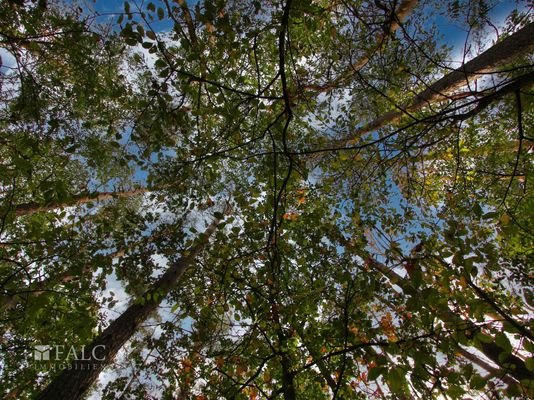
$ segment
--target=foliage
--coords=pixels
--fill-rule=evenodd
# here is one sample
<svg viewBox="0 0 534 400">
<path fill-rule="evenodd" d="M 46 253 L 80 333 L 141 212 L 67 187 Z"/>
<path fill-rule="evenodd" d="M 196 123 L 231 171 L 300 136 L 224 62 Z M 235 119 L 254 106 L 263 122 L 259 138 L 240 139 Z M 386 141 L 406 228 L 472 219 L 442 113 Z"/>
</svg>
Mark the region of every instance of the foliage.
<svg viewBox="0 0 534 400">
<path fill-rule="evenodd" d="M 192 4 L 165 0 L 158 2 L 126 2 L 106 26 L 101 15 L 72 3 L 9 1 L 0 4 L 0 47 L 13 56 L 15 65 L 2 67 L 0 122 L 0 254 L 1 388 L 6 398 L 34 398 L 60 372 L 31 358 L 34 346 L 41 344 L 87 345 L 126 305 L 115 291 L 124 289 L 130 305 L 161 301 L 160 308 L 125 346 L 125 372 L 100 389 L 104 398 L 393 398 L 527 398 L 534 390 L 532 266 L 533 262 L 532 181 L 532 41 L 511 60 L 494 65 L 422 106 L 411 106 L 435 81 L 451 74 L 450 56 L 430 18 L 434 12 L 469 27 L 473 48 L 492 45 L 481 41 L 492 29 L 492 2 L 338 1 L 215 1 Z M 188 254 L 206 226 L 230 204 L 232 210 L 176 287 L 162 300 L 142 296 L 167 267 Z M 503 39 L 533 25 L 529 10 L 513 9 L 501 30 Z"/>
</svg>

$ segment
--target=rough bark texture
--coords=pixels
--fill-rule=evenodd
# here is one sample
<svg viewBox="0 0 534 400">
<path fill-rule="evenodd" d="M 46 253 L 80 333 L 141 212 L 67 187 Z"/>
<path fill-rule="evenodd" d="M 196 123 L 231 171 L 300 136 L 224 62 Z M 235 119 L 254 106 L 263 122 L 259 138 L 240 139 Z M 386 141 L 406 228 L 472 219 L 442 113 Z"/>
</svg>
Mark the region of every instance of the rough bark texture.
<svg viewBox="0 0 534 400">
<path fill-rule="evenodd" d="M 419 94 L 410 102 L 381 116 L 359 128 L 347 137 L 334 143 L 338 148 L 349 145 L 360 136 L 399 121 L 402 117 L 408 113 L 417 111 L 429 105 L 449 98 L 448 94 L 468 84 L 482 74 L 496 72 L 497 68 L 511 62 L 517 57 L 534 52 L 534 23 L 530 23 L 522 29 L 493 46 L 461 67 L 444 76 Z"/>
<path fill-rule="evenodd" d="M 85 355 L 90 360 L 76 360 L 71 363 L 70 368 L 66 369 L 55 378 L 38 397 L 39 400 L 80 399 L 98 377 L 100 373 L 113 359 L 122 346 L 137 330 L 140 324 L 155 310 L 166 295 L 176 284 L 187 268 L 193 263 L 195 258 L 203 249 L 218 225 L 219 220 L 215 220 L 200 237 L 198 243 L 191 249 L 189 254 L 175 262 L 153 285 L 142 297 L 143 301 L 138 301 L 127 309 L 124 313 L 111 323 L 109 327 L 85 349 Z"/>
</svg>

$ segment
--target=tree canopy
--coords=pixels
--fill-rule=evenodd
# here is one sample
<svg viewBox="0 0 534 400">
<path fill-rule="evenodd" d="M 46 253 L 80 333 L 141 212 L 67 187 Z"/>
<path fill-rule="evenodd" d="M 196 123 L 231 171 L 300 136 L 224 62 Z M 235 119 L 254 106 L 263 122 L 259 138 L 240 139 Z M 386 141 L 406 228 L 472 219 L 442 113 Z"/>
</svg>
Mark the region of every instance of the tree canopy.
<svg viewBox="0 0 534 400">
<path fill-rule="evenodd" d="M 534 395 L 534 269 L 534 198 L 532 194 L 534 135 L 534 17 L 531 6 L 521 2 L 408 0 L 160 1 L 103 2 L 9 0 L 0 3 L 0 391 L 3 399 L 140 399 L 500 399 L 527 398 Z M 36 349 L 50 349 L 52 356 L 36 357 Z M 457 39 L 452 33 L 452 26 L 464 33 Z"/>
</svg>

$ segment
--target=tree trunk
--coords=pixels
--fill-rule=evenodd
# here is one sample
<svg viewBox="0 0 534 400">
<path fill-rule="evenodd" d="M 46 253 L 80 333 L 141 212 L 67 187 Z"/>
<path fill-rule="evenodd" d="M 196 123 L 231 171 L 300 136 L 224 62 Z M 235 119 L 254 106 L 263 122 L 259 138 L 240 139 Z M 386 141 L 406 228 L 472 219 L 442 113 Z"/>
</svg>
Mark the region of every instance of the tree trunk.
<svg viewBox="0 0 534 400">
<path fill-rule="evenodd" d="M 366 54 L 352 63 L 332 82 L 321 85 L 308 84 L 301 87 L 301 90 L 322 93 L 330 92 L 332 90 L 338 88 L 340 84 L 354 76 L 359 71 L 369 62 L 371 56 L 385 44 L 389 36 L 393 34 L 400 26 L 399 24 L 405 20 L 415 7 L 417 4 L 417 0 L 403 0 L 389 18 L 385 25 L 375 37 L 374 42 L 374 46 L 366 52 Z"/>
<path fill-rule="evenodd" d="M 360 136 L 384 127 L 389 124 L 396 123 L 407 113 L 414 112 L 434 103 L 448 99 L 448 94 L 467 84 L 482 74 L 496 72 L 496 68 L 511 62 L 519 56 L 530 54 L 534 49 L 534 22 L 530 24 L 490 48 L 461 67 L 444 76 L 425 90 L 421 92 L 410 102 L 401 106 L 398 110 L 390 111 L 350 133 L 350 136 L 334 142 L 328 147 L 342 148 L 350 144 Z"/>
<path fill-rule="evenodd" d="M 52 203 L 47 205 L 43 205 L 33 202 L 14 206 L 16 216 L 30 215 L 42 211 L 48 211 L 69 206 L 75 206 L 100 201 L 108 200 L 114 198 L 121 198 L 130 197 L 145 193 L 150 189 L 142 188 L 131 190 L 132 191 L 106 192 L 86 192 L 75 195 L 69 200 L 64 202 Z"/>
<path fill-rule="evenodd" d="M 510 386 L 514 386 L 518 384 L 514 379 L 507 375 L 506 376 L 506 372 L 494 367 L 487 362 L 483 360 L 477 356 L 469 352 L 460 346 L 458 346 L 458 351 L 463 357 L 482 368 L 488 372 L 493 377 L 500 379 L 504 383 Z"/>
<path fill-rule="evenodd" d="M 510 353 L 503 358 L 500 358 L 500 354 L 504 351 L 494 343 L 481 343 L 479 350 L 487 357 L 502 369 L 502 372 L 507 374 L 519 382 L 525 379 L 534 379 L 534 374 L 529 371 L 522 359 Z M 386 266 L 373 259 L 370 258 L 366 260 L 366 265 L 384 274 L 392 283 L 397 285 L 406 293 L 420 297 L 421 293 L 412 285 L 410 281 L 402 277 Z M 473 337 L 477 329 L 476 325 L 471 321 L 462 319 L 452 311 L 448 309 L 443 311 L 438 317 L 444 320 L 445 322 L 456 321 L 464 323 L 466 330 L 471 330 L 470 340 Z M 486 369 L 483 362 L 477 362 L 478 365 L 484 369 Z"/>
<path fill-rule="evenodd" d="M 53 400 L 62 399 L 69 400 L 80 399 L 98 377 L 100 373 L 112 360 L 122 346 L 137 330 L 140 324 L 147 319 L 150 314 L 155 311 L 160 303 L 172 288 L 174 288 L 186 269 L 190 267 L 197 255 L 201 252 L 208 242 L 209 238 L 215 230 L 220 220 L 216 219 L 199 238 L 197 244 L 191 248 L 189 253 L 175 262 L 152 286 L 149 290 L 114 321 L 110 325 L 102 334 L 95 338 L 91 344 L 87 346 L 84 353 L 87 360 L 74 360 L 69 367 L 59 374 L 45 389 L 37 398 L 41 400 Z"/>
</svg>

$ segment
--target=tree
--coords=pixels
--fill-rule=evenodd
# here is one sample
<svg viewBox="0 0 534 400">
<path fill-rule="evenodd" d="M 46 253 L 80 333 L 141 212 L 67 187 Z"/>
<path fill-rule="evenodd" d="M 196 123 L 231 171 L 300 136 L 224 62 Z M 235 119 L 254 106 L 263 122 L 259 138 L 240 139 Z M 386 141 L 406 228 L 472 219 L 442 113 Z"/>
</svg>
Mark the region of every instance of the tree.
<svg viewBox="0 0 534 400">
<path fill-rule="evenodd" d="M 102 398 L 467 398 L 527 398 L 534 390 L 532 295 L 531 149 L 533 21 L 529 9 L 512 9 L 502 26 L 492 20 L 492 2 L 340 1 L 218 1 L 196 3 L 161 1 L 143 3 L 125 2 L 121 11 L 111 15 L 54 2 L 6 2 L 1 5 L 1 47 L 15 59 L 2 75 L 0 278 L 2 335 L 2 389 L 6 398 L 81 398 L 95 389 L 94 380 L 115 370 L 116 378 L 99 389 Z M 433 12 L 464 26 L 468 33 L 462 65 L 449 64 L 449 49 L 439 43 Z M 81 360 L 75 350 L 48 362 L 31 359 L 34 346 L 50 344 L 85 351 Z M 128 361 L 123 373 L 113 364 Z M 219 210 L 232 208 L 224 218 Z"/>
<path fill-rule="evenodd" d="M 123 345 L 133 334 L 150 313 L 154 312 L 160 302 L 167 294 L 169 290 L 176 286 L 180 278 L 201 251 L 216 228 L 219 221 L 215 220 L 205 231 L 197 244 L 189 250 L 188 255 L 181 258 L 175 262 L 170 267 L 153 285 L 143 296 L 139 298 L 119 317 L 88 346 L 91 356 L 90 360 L 78 360 L 76 367 L 71 370 L 66 370 L 52 382 L 39 397 L 43 399 L 70 398 L 79 398 L 96 379 L 103 368 L 116 354 Z M 93 368 L 96 362 L 100 366 Z"/>
</svg>

